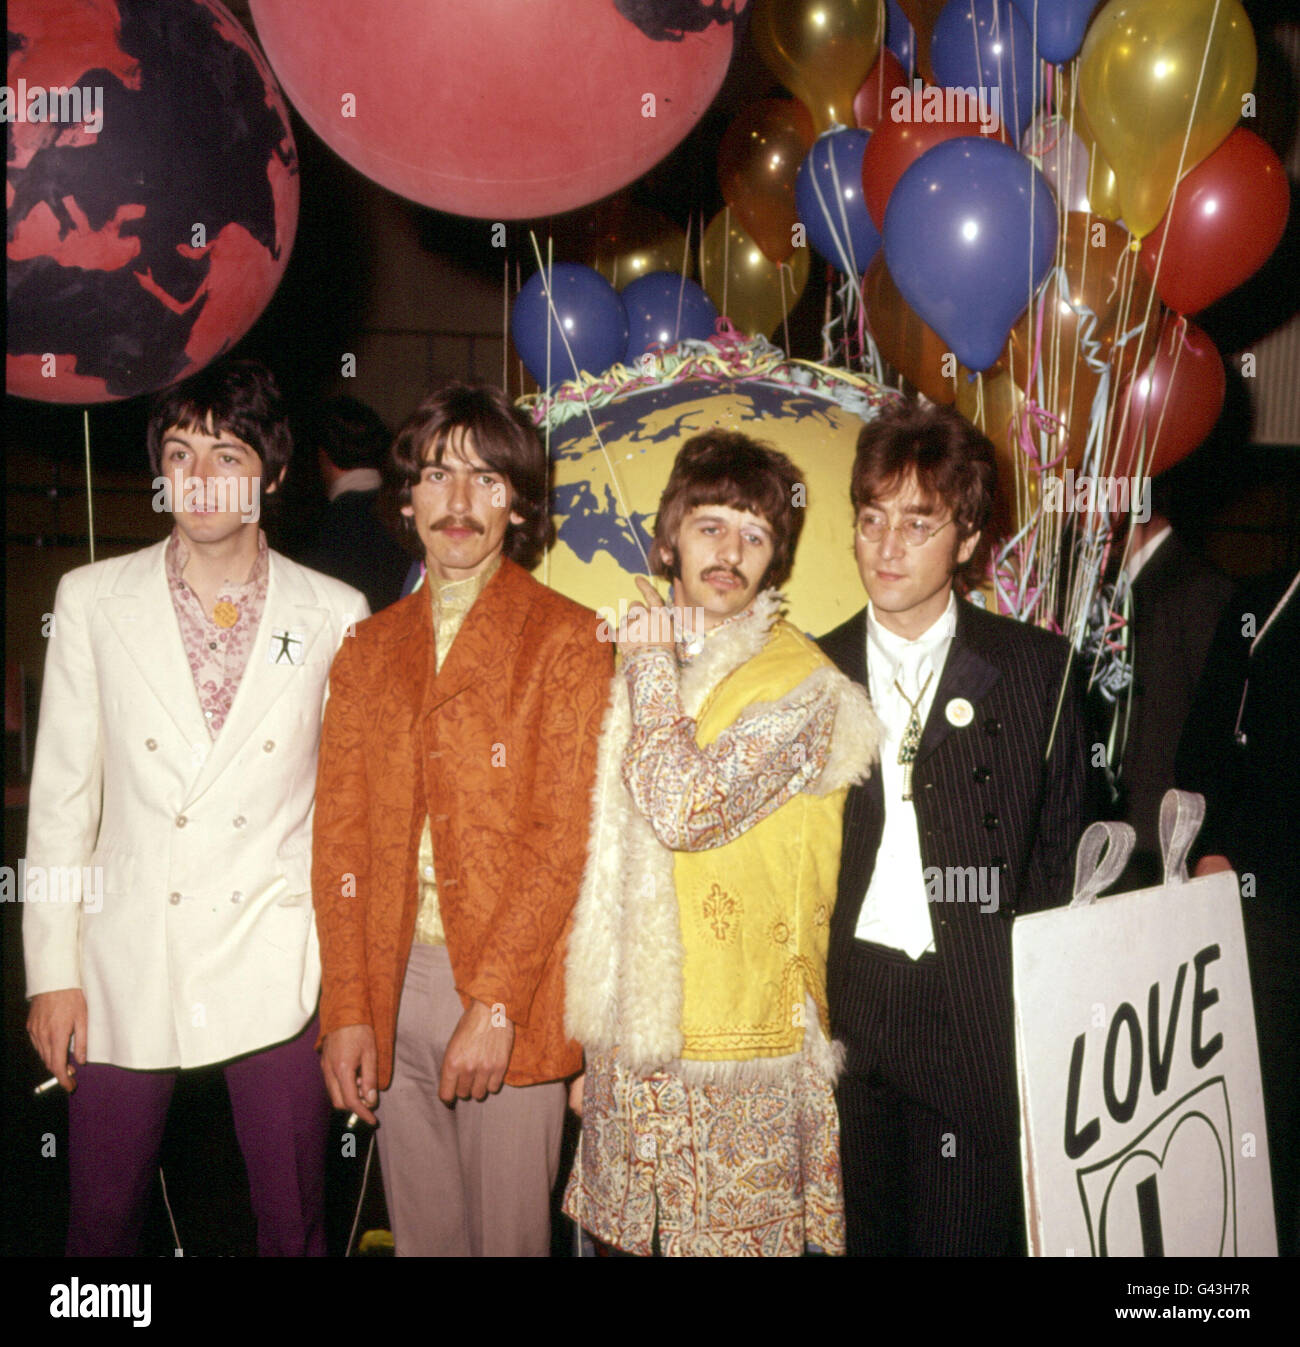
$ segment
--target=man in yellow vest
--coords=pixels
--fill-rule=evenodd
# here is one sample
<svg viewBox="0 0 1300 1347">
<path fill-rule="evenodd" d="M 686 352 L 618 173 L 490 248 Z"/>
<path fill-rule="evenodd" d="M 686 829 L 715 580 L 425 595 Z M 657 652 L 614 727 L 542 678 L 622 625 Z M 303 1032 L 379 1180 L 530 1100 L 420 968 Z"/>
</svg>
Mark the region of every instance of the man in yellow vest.
<svg viewBox="0 0 1300 1347">
<path fill-rule="evenodd" d="M 847 787 L 863 779 L 876 755 L 877 723 L 866 697 L 779 613 L 803 519 L 805 483 L 788 458 L 736 433 L 712 431 L 689 440 L 679 453 L 659 507 L 651 569 L 672 581 L 671 608 L 646 580 L 637 580 L 646 604 L 633 606 L 619 635 L 623 662 L 602 732 L 587 863 L 567 959 L 566 1028 L 587 1050 L 586 1076 L 574 1097 L 584 1128 L 564 1209 L 604 1244 L 638 1255 L 800 1255 L 808 1248 L 843 1253 L 844 1225 L 833 1087 L 839 1064 L 828 1030 L 824 976 Z"/>
</svg>

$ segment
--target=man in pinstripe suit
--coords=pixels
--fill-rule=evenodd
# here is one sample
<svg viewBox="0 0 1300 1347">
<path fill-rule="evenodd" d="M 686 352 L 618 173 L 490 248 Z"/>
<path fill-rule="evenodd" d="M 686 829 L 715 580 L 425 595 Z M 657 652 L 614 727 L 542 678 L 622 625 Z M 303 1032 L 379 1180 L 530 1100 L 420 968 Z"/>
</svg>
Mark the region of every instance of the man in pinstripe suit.
<svg viewBox="0 0 1300 1347">
<path fill-rule="evenodd" d="M 880 771 L 848 795 L 837 907 L 832 919 L 828 973 L 832 1030 L 848 1047 L 838 1091 L 850 1255 L 998 1255 L 1022 1250 L 1010 948 L 1012 915 L 1066 898 L 1074 848 L 1084 826 L 1086 762 L 1083 724 L 1073 682 L 1057 708 L 1069 648 L 1060 637 L 986 612 L 956 595 L 982 574 L 996 473 L 992 445 L 953 410 L 902 404 L 881 414 L 860 435 L 852 482 L 856 556 L 870 604 L 820 643 L 847 675 L 867 685 L 884 727 Z"/>
</svg>

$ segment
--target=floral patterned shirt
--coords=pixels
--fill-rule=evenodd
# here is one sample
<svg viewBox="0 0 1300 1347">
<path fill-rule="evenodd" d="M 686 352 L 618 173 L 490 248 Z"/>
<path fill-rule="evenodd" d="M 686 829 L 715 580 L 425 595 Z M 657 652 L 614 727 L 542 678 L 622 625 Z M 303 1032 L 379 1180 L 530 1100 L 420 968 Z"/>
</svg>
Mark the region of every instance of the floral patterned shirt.
<svg viewBox="0 0 1300 1347">
<path fill-rule="evenodd" d="M 196 593 L 182 577 L 190 553 L 179 531 L 174 530 L 165 551 L 166 577 L 189 665 L 209 735 L 214 739 L 226 720 L 241 682 L 264 611 L 269 579 L 268 547 L 265 534 L 259 531 L 258 555 L 247 581 L 223 586 L 219 593 L 215 611 L 217 618 L 230 620 L 225 626 L 205 611 Z"/>
</svg>

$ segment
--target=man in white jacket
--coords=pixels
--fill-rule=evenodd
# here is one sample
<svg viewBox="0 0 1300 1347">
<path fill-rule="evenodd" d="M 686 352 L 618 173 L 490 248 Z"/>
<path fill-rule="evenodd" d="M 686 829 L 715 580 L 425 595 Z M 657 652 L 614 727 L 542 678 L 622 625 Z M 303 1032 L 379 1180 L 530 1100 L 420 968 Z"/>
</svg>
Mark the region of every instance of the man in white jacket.
<svg viewBox="0 0 1300 1347">
<path fill-rule="evenodd" d="M 368 611 L 360 593 L 270 551 L 258 523 L 262 497 L 276 491 L 293 447 L 274 377 L 256 362 L 232 362 L 206 371 L 156 399 L 147 435 L 157 508 L 171 510 L 175 527 L 165 543 L 68 572 L 57 587 L 31 788 L 24 932 L 30 1038 L 69 1096 L 70 1257 L 135 1253 L 177 1070 L 223 1062 L 263 1255 L 324 1255 L 323 1172 L 329 1109 L 314 1050 L 320 969 L 310 892 L 311 825 L 320 723 L 330 664 L 343 637 Z M 51 874 L 79 877 L 61 886 L 33 882 Z"/>
</svg>

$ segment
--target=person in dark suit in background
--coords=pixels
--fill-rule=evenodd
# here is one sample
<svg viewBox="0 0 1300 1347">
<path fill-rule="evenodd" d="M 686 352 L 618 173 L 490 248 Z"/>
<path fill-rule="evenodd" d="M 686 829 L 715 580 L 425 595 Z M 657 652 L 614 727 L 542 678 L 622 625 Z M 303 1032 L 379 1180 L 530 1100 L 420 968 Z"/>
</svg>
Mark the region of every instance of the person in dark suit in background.
<svg viewBox="0 0 1300 1347">
<path fill-rule="evenodd" d="M 1174 757 L 1216 627 L 1234 588 L 1231 580 L 1185 545 L 1163 512 L 1168 504 L 1162 478 L 1153 481 L 1152 510 L 1146 520 L 1135 520 L 1123 571 L 1132 594 L 1126 644 L 1132 673 L 1131 693 L 1119 692 L 1116 700 L 1103 699 L 1095 688 L 1089 691 L 1088 704 L 1094 737 L 1106 741 L 1114 716 L 1120 750 L 1114 786 L 1104 807 L 1105 817 L 1128 822 L 1136 831 L 1136 844 L 1125 871 L 1111 889 L 1121 893 L 1162 884 L 1163 867 L 1159 837 L 1159 816 L 1162 797 L 1175 783 Z"/>
<path fill-rule="evenodd" d="M 383 422 L 369 406 L 350 396 L 339 396 L 326 400 L 308 420 L 305 429 L 305 445 L 316 450 L 328 501 L 315 540 L 302 557 L 304 564 L 352 585 L 365 594 L 373 613 L 379 611 L 401 597 L 410 559 L 381 518 L 378 507 L 381 478 L 379 469 L 392 437 Z"/>
<path fill-rule="evenodd" d="M 1206 797 L 1206 816 L 1194 849 L 1197 876 L 1232 869 L 1239 875 L 1266 1116 L 1279 1255 L 1300 1254 L 1300 769 L 1300 722 L 1296 702 L 1296 672 L 1300 667 L 1300 573 L 1245 582 L 1225 608 L 1213 641 L 1177 753 L 1176 776 L 1178 788 L 1199 792 Z"/>
<path fill-rule="evenodd" d="M 848 1048 L 838 1088 L 849 1254 L 995 1255 L 1022 1251 L 1011 963 L 1011 916 L 1064 900 L 1085 815 L 1085 734 L 1074 680 L 1060 698 L 1070 649 L 1062 638 L 960 601 L 954 587 L 971 585 L 983 572 L 996 470 L 990 442 L 952 410 L 903 404 L 887 410 L 861 431 L 851 484 L 858 566 L 871 602 L 820 642 L 844 673 L 866 684 L 884 727 L 880 771 L 848 794 L 837 905 L 831 920 L 828 995 L 833 1032 Z"/>
</svg>

